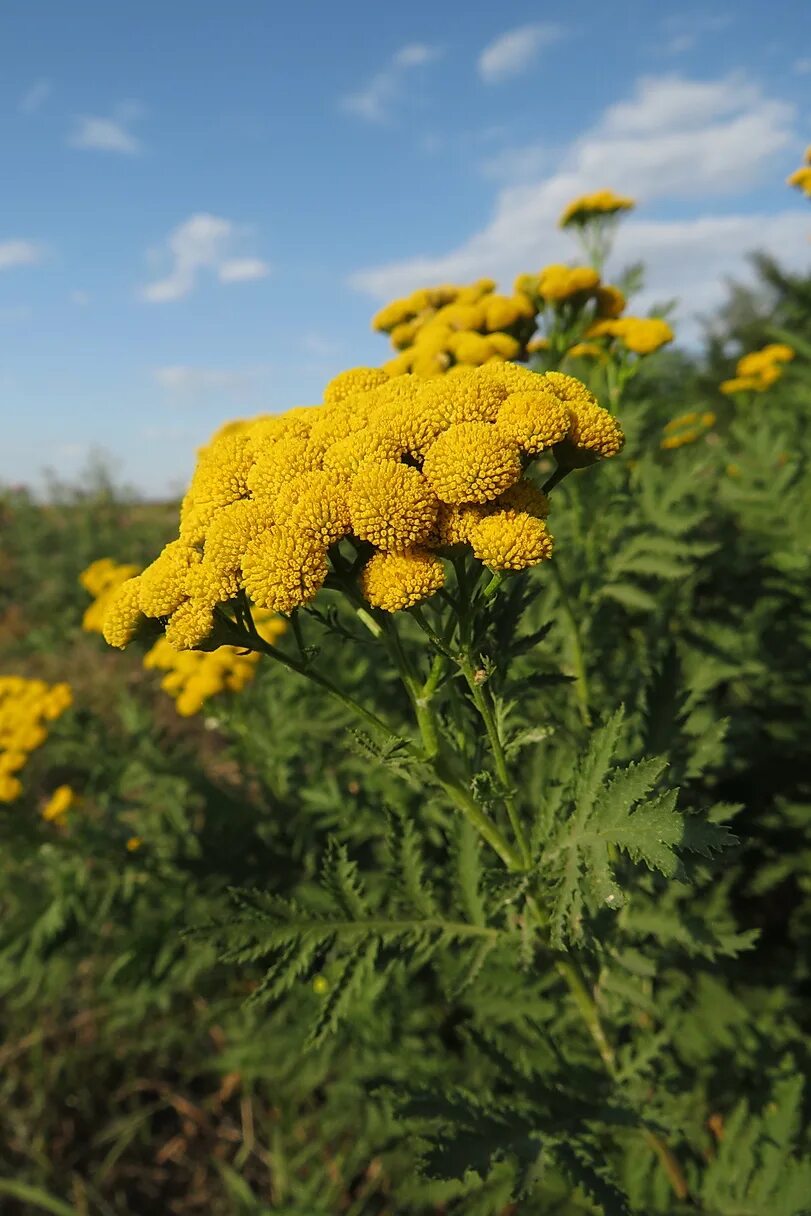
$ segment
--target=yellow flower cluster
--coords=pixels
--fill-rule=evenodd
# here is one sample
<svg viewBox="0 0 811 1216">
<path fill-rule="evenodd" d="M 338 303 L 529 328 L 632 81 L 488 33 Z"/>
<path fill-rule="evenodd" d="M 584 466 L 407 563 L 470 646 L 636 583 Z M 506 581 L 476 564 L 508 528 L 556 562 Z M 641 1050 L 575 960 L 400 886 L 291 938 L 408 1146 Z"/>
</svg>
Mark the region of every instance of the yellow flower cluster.
<svg viewBox="0 0 811 1216">
<path fill-rule="evenodd" d="M 582 226 L 590 222 L 611 217 L 634 208 L 636 202 L 631 197 L 617 195 L 610 190 L 605 189 L 575 198 L 566 206 L 559 219 L 559 227 L 564 228 L 571 226 Z"/>
<path fill-rule="evenodd" d="M 475 367 L 491 362 L 519 358 L 534 327 L 536 309 L 526 295 L 517 290 L 510 296 L 496 294 L 494 280 L 483 279 L 464 287 L 450 285 L 418 290 L 410 296 L 391 302 L 373 318 L 372 328 L 389 334 L 393 347 L 401 353 L 385 365 L 385 370 L 393 375 L 411 372 L 423 378 L 435 376 L 456 365 Z"/>
<path fill-rule="evenodd" d="M 163 636 L 156 642 L 144 657 L 144 668 L 165 671 L 160 687 L 173 698 L 178 715 L 186 717 L 199 713 L 206 701 L 224 691 L 240 691 L 253 679 L 260 656 L 258 652 L 246 652 L 230 646 L 223 646 L 214 651 L 176 651 Z M 255 614 L 257 630 L 265 641 L 273 643 L 285 630 L 287 624 L 278 616 L 257 610 Z"/>
<path fill-rule="evenodd" d="M 722 382 L 719 387 L 722 393 L 729 395 L 745 391 L 764 392 L 780 379 L 783 372 L 783 365 L 791 361 L 795 355 L 793 348 L 784 343 L 773 343 L 767 345 L 760 350 L 746 354 L 738 360 L 734 377 Z"/>
<path fill-rule="evenodd" d="M 64 683 L 49 685 L 43 681 L 16 676 L 0 676 L 0 802 L 12 802 L 20 795 L 22 787 L 16 774 L 23 768 L 30 754 L 42 745 L 47 737 L 47 723 L 56 719 L 70 706 L 72 699 L 70 687 Z"/>
<path fill-rule="evenodd" d="M 61 785 L 54 791 L 42 809 L 41 814 L 46 821 L 59 823 L 63 823 L 68 811 L 76 803 L 76 795 L 69 785 Z"/>
<path fill-rule="evenodd" d="M 130 564 L 121 564 L 108 557 L 95 560 L 79 576 L 79 582 L 94 599 L 83 615 L 82 626 L 85 631 L 101 633 L 104 619 L 113 592 L 124 582 L 138 573 L 138 567 Z"/>
<path fill-rule="evenodd" d="M 642 318 L 627 316 L 613 319 L 600 320 L 588 328 L 585 336 L 589 339 L 604 338 L 615 339 L 628 351 L 641 355 L 649 355 L 674 340 L 674 334 L 668 323 L 659 318 Z"/>
<path fill-rule="evenodd" d="M 806 149 L 805 158 L 805 164 L 793 172 L 787 179 L 787 184 L 791 186 L 799 189 L 809 198 L 811 198 L 811 145 Z"/>
<path fill-rule="evenodd" d="M 665 450 L 675 449 L 695 442 L 714 426 L 716 421 L 715 413 L 708 411 L 703 413 L 695 412 L 690 412 L 671 420 L 663 429 L 663 437 L 659 447 Z"/>
<path fill-rule="evenodd" d="M 489 363 L 479 368 L 455 368 L 447 375 L 426 380 L 411 374 L 389 376 L 383 369 L 355 368 L 341 374 L 326 387 L 323 405 L 297 409 L 219 436 L 203 450 L 181 508 L 179 535 L 142 574 L 123 582 L 114 592 L 103 627 L 108 643 L 125 647 L 146 617 L 164 623 L 167 643 L 176 650 L 198 649 L 212 634 L 216 610 L 244 593 L 256 607 L 285 615 L 313 600 L 334 568 L 335 545 L 348 542 L 338 574 L 350 559 L 366 563 L 358 581 L 369 603 L 387 611 L 411 607 L 439 589 L 444 579 L 443 555 L 451 546 L 466 545 L 492 570 L 521 570 L 551 555 L 551 539 L 545 525 L 546 499 L 525 475 L 536 455 L 550 450 L 564 467 L 578 467 L 619 452 L 624 439 L 618 424 L 577 379 L 555 372 L 540 375 L 508 363 Z"/>
<path fill-rule="evenodd" d="M 190 716 L 199 712 L 207 700 L 223 691 L 239 691 L 253 679 L 259 656 L 258 652 L 247 652 L 231 646 L 223 646 L 213 652 L 179 651 L 171 646 L 165 636 L 161 636 L 144 656 L 143 666 L 147 669 L 165 671 L 160 687 L 173 698 L 177 712 L 182 716 Z M 103 622 L 115 590 L 138 573 L 138 567 L 118 564 L 111 558 L 102 558 L 94 562 L 79 577 L 82 584 L 96 599 L 84 615 L 84 629 L 103 633 Z M 253 615 L 257 631 L 265 641 L 272 643 L 286 630 L 286 623 L 275 614 L 257 609 Z M 251 423 L 225 424 L 214 438 L 223 438 L 242 431 Z"/>
</svg>

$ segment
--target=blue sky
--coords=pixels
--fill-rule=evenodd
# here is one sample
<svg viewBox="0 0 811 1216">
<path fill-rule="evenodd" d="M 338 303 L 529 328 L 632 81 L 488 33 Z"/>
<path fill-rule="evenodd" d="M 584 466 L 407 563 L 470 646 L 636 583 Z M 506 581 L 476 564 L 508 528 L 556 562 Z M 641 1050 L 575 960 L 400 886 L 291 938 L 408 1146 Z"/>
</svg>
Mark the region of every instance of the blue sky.
<svg viewBox="0 0 811 1216">
<path fill-rule="evenodd" d="M 623 230 L 615 265 L 642 256 L 650 267 L 641 307 L 678 295 L 681 337 L 695 336 L 693 317 L 719 301 L 725 275 L 745 272 L 741 257 L 760 244 L 795 266 L 809 264 L 811 209 L 782 183 L 811 139 L 811 6 L 792 0 L 681 3 L 670 11 L 647 0 L 484 6 L 416 1 L 404 6 L 320 0 L 293 6 L 258 0 L 118 3 L 6 0 L 0 11 L 0 132 L 4 169 L 0 210 L 0 480 L 34 482 L 45 465 L 73 479 L 95 448 L 109 453 L 119 474 L 152 495 L 181 486 L 196 447 L 224 419 L 318 400 L 325 380 L 344 367 L 386 358 L 385 342 L 368 329 L 377 302 L 422 283 L 492 274 L 508 283 L 515 273 L 576 255 L 553 221 L 568 196 L 605 186 L 637 195 L 641 206 Z"/>
</svg>

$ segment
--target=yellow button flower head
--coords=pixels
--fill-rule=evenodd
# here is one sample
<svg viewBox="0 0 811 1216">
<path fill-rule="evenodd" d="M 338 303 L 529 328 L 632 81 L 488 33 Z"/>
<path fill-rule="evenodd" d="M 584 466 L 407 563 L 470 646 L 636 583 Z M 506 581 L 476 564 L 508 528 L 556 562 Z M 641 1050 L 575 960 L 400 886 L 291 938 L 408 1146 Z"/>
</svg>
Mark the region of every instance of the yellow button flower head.
<svg viewBox="0 0 811 1216">
<path fill-rule="evenodd" d="M 200 553 L 178 539 L 169 543 L 151 565 L 144 570 L 139 579 L 139 605 L 144 615 L 154 618 L 166 616 L 175 611 L 186 598 L 188 573 L 191 566 L 200 561 Z"/>
<path fill-rule="evenodd" d="M 642 355 L 653 353 L 664 345 L 673 341 L 674 335 L 670 326 L 663 320 L 659 318 L 624 318 L 625 325 L 619 334 L 620 339 L 627 348 L 633 352 Z"/>
<path fill-rule="evenodd" d="M 554 448 L 559 463 L 565 464 L 568 451 L 571 464 L 571 448 L 576 449 L 582 459 L 576 463 L 589 463 L 601 457 L 607 458 L 619 453 L 624 445 L 624 435 L 616 420 L 609 412 L 598 405 L 585 399 L 568 403 L 572 419 L 568 438 Z"/>
<path fill-rule="evenodd" d="M 40 812 L 46 821 L 62 822 L 70 808 L 74 803 L 76 799 L 74 792 L 69 785 L 62 785 L 56 788 Z"/>
<path fill-rule="evenodd" d="M 422 470 L 439 498 L 446 503 L 488 502 L 520 478 L 522 469 L 518 445 L 494 425 L 478 422 L 463 422 L 451 426 L 441 434 L 429 449 Z"/>
<path fill-rule="evenodd" d="M 570 421 L 569 411 L 563 401 L 553 391 L 540 389 L 533 391 L 520 391 L 510 394 L 500 407 L 497 419 L 497 426 L 500 431 L 519 445 L 522 450 L 530 454 L 537 454 L 564 439 L 569 431 Z"/>
<path fill-rule="evenodd" d="M 581 266 L 572 268 L 559 264 L 553 264 L 540 271 L 538 291 L 542 298 L 551 303 L 560 303 L 578 296 L 586 296 L 599 286 L 600 275 L 590 267 Z"/>
<path fill-rule="evenodd" d="M 367 391 L 385 383 L 388 378 L 387 374 L 381 368 L 357 367 L 343 372 L 331 380 L 324 391 L 324 401 L 326 405 L 334 405 L 343 401 L 354 393 Z"/>
<path fill-rule="evenodd" d="M 695 442 L 705 434 L 716 423 L 716 414 L 711 411 L 701 413 L 693 411 L 680 416 L 667 423 L 663 429 L 663 438 L 659 446 L 664 450 L 675 449 Z"/>
<path fill-rule="evenodd" d="M 431 441 L 451 424 L 465 422 L 495 422 L 508 391 L 501 378 L 485 372 L 481 369 L 458 368 L 452 376 L 443 377 L 426 386 L 416 399 L 415 406 L 409 412 L 411 417 L 425 417 L 436 421 L 436 429 Z M 416 450 L 424 452 L 424 448 Z"/>
<path fill-rule="evenodd" d="M 145 619 L 144 615 L 140 607 L 140 575 L 123 582 L 115 591 L 108 606 L 103 625 L 103 635 L 107 643 L 111 646 L 122 649 L 134 638 Z"/>
<path fill-rule="evenodd" d="M 389 612 L 393 612 L 413 607 L 431 596 L 444 585 L 445 575 L 442 561 L 430 552 L 416 548 L 398 552 L 378 553 L 372 556 L 361 574 L 361 591 L 371 605 Z"/>
<path fill-rule="evenodd" d="M 55 720 L 71 705 L 72 697 L 69 685 L 62 683 L 51 686 L 40 680 L 14 676 L 0 676 L 0 802 L 12 802 L 22 793 L 22 783 L 16 775 L 25 765 L 30 754 L 45 742 L 48 732 L 45 723 Z"/>
<path fill-rule="evenodd" d="M 280 492 L 287 483 L 302 473 L 317 470 L 322 458 L 318 449 L 311 446 L 306 438 L 285 438 L 259 451 L 247 479 L 249 489 L 254 498 L 261 501 L 269 507 L 273 507 Z"/>
<path fill-rule="evenodd" d="M 430 547 L 435 548 L 446 548 L 470 543 L 470 530 L 486 515 L 487 507 L 482 504 L 466 504 L 456 505 L 440 503 L 436 524 L 430 538 Z"/>
<path fill-rule="evenodd" d="M 475 372 L 476 376 L 482 380 L 489 380 L 499 386 L 503 394 L 502 399 L 513 392 L 535 389 L 539 387 L 538 373 L 513 363 L 500 364 L 490 363 L 484 365 Z M 497 413 L 489 420 L 494 421 Z"/>
<path fill-rule="evenodd" d="M 353 480 L 349 492 L 349 506 L 352 529 L 356 536 L 384 550 L 401 550 L 420 544 L 428 537 L 435 523 L 438 507 L 437 498 L 431 486 L 418 469 L 391 461 L 363 464 Z"/>
<path fill-rule="evenodd" d="M 393 347 L 398 350 L 404 350 L 412 344 L 421 327 L 420 321 L 415 320 L 405 321 L 398 324 L 393 327 L 390 332 L 390 337 Z"/>
<path fill-rule="evenodd" d="M 561 400 L 567 403 L 584 402 L 594 405 L 598 404 L 596 397 L 582 382 L 575 377 L 561 372 L 551 371 L 543 374 L 538 387 L 549 390 Z"/>
<path fill-rule="evenodd" d="M 456 342 L 452 345 L 452 349 L 459 363 L 475 367 L 479 366 L 487 361 L 494 354 L 494 349 L 489 338 L 474 332 L 466 332 L 458 335 Z"/>
<path fill-rule="evenodd" d="M 242 562 L 245 589 L 250 597 L 259 607 L 286 614 L 314 599 L 326 579 L 328 572 L 325 546 L 312 537 L 298 533 L 288 527 L 280 527 L 259 537 L 249 545 Z"/>
<path fill-rule="evenodd" d="M 176 650 L 194 650 L 211 635 L 214 627 L 214 617 L 213 606 L 205 599 L 186 599 L 171 615 L 167 623 L 165 634 L 167 642 Z"/>
<path fill-rule="evenodd" d="M 110 558 L 102 558 L 90 564 L 79 576 L 79 581 L 94 599 L 84 612 L 82 620 L 82 627 L 84 631 L 102 633 L 103 623 L 112 594 L 120 584 L 139 573 L 139 568 L 132 564 L 120 564 Z"/>
<path fill-rule="evenodd" d="M 245 433 L 227 434 L 207 447 L 198 462 L 189 492 L 197 504 L 226 505 L 246 495 L 247 491 L 246 477 L 252 463 L 253 455 L 249 436 Z"/>
<path fill-rule="evenodd" d="M 488 362 L 511 360 L 520 356 L 521 345 L 518 339 L 509 334 L 500 332 L 494 332 L 489 335 L 489 341 L 494 353 Z"/>
<path fill-rule="evenodd" d="M 549 515 L 550 503 L 548 496 L 544 493 L 532 482 L 526 478 L 522 478 L 499 496 L 496 502 L 499 507 L 528 514 L 540 519 L 544 519 Z"/>
<path fill-rule="evenodd" d="M 811 165 L 805 165 L 794 171 L 787 179 L 787 184 L 800 190 L 808 197 L 811 198 Z"/>
<path fill-rule="evenodd" d="M 566 206 L 559 220 L 559 226 L 563 228 L 571 226 L 582 226 L 592 221 L 611 217 L 634 208 L 635 202 L 632 198 L 615 194 L 613 191 L 605 189 L 577 197 Z"/>
<path fill-rule="evenodd" d="M 319 541 L 325 548 L 347 535 L 351 529 L 348 493 L 348 483 L 331 471 L 314 471 L 299 475 L 286 485 L 277 499 L 276 510 L 279 521 L 293 530 L 308 535 Z"/>
<path fill-rule="evenodd" d="M 485 327 L 490 332 L 509 329 L 519 321 L 531 319 L 535 316 L 535 309 L 530 299 L 523 292 L 517 292 L 511 297 L 494 294 L 487 297 L 483 305 Z"/>
<path fill-rule="evenodd" d="M 533 515 L 513 510 L 499 510 L 487 515 L 471 530 L 470 537 L 474 555 L 495 571 L 520 571 L 551 557 L 553 546 L 553 540 L 544 522 Z"/>
<path fill-rule="evenodd" d="M 366 461 L 400 461 L 406 450 L 407 446 L 393 426 L 385 427 L 377 420 L 373 425 L 337 441 L 324 454 L 323 461 L 324 471 L 328 471 L 333 477 L 337 475 L 341 478 L 353 476 Z"/>
</svg>

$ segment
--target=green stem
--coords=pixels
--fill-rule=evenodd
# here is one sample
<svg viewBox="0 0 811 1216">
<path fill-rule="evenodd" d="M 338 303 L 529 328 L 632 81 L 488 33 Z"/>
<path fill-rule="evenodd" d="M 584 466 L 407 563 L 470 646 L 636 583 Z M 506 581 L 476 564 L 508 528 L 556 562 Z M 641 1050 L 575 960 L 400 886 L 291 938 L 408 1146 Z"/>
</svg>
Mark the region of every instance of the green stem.
<svg viewBox="0 0 811 1216">
<path fill-rule="evenodd" d="M 597 1048 L 606 1070 L 612 1080 L 616 1080 L 616 1057 L 615 1052 L 604 1031 L 596 1003 L 577 965 L 569 958 L 560 958 L 555 962 L 556 969 L 566 983 L 587 1029 Z M 650 1129 L 644 1128 L 642 1132 L 644 1139 L 656 1155 L 667 1176 L 675 1195 L 681 1200 L 686 1200 L 690 1197 L 688 1184 L 677 1158 L 662 1139 Z"/>
<path fill-rule="evenodd" d="M 558 465 L 542 487 L 543 494 L 549 494 L 572 470 L 563 466 Z"/>
<path fill-rule="evenodd" d="M 587 727 L 591 725 L 588 679 L 580 633 L 579 625 L 572 608 L 569 594 L 560 569 L 559 558 L 548 563 L 558 590 L 561 612 L 568 627 L 573 666 L 576 679 L 575 686 L 578 708 L 583 724 Z"/>
<path fill-rule="evenodd" d="M 522 859 L 496 826 L 482 810 L 469 792 L 460 785 L 444 778 L 435 770 L 438 782 L 457 807 L 465 816 L 473 827 L 497 853 L 509 870 L 519 871 L 525 868 Z"/>
<path fill-rule="evenodd" d="M 523 868 L 529 868 L 531 861 L 530 852 L 513 795 L 513 785 L 509 772 L 501 740 L 489 696 L 476 677 L 476 673 L 469 655 L 465 655 L 458 660 L 460 668 L 468 685 L 473 702 L 483 721 L 487 735 L 497 775 L 501 784 L 505 806 L 523 861 Z"/>
<path fill-rule="evenodd" d="M 266 641 L 255 630 L 244 635 L 229 622 L 233 629 L 234 643 L 261 652 L 274 659 L 290 670 L 310 680 L 323 689 L 372 727 L 394 741 L 401 737 L 386 722 L 342 690 L 327 678 Z"/>
</svg>

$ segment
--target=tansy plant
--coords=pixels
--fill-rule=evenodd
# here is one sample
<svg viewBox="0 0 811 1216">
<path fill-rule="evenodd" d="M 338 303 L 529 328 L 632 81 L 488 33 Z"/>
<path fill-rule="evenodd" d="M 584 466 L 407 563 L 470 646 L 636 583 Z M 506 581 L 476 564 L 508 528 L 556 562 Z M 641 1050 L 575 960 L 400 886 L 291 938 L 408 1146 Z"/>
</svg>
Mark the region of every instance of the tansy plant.
<svg viewBox="0 0 811 1216">
<path fill-rule="evenodd" d="M 581 371 L 584 360 L 592 384 L 612 411 L 619 407 L 625 386 L 639 369 L 642 360 L 673 340 L 673 331 L 663 318 L 626 316 L 626 292 L 635 285 L 635 273 L 627 274 L 624 289 L 603 280 L 602 273 L 621 215 L 635 206 L 632 200 L 604 190 L 573 200 L 561 217 L 561 226 L 574 233 L 590 259 L 587 265 L 548 264 L 537 272 L 517 275 L 510 295 L 498 293 L 493 279 L 482 279 L 465 286 L 446 284 L 421 289 L 389 303 L 373 317 L 372 328 L 388 335 L 397 354 L 383 366 L 390 375 L 410 373 L 427 380 L 457 368 L 472 368 L 508 360 L 536 365 L 543 370 Z"/>
<path fill-rule="evenodd" d="M 571 471 L 617 454 L 624 443 L 619 425 L 578 380 L 560 373 L 538 374 L 503 362 L 430 380 L 363 367 L 347 371 L 328 384 L 322 404 L 226 429 L 203 451 L 181 509 L 179 535 L 145 571 L 120 583 L 109 600 L 102 629 L 110 645 L 126 646 L 150 620 L 164 627 L 166 646 L 185 652 L 229 646 L 267 655 L 304 676 L 352 709 L 386 747 L 402 748 L 428 766 L 434 778 L 508 866 L 518 870 L 527 863 L 527 843 L 510 790 L 512 786 L 494 707 L 486 685 L 492 670 L 482 658 L 483 634 L 497 623 L 499 592 L 508 587 L 511 604 L 522 594 L 508 579 L 552 556 L 553 540 L 546 522 L 550 491 Z M 349 611 L 392 662 L 409 698 L 419 738 L 403 738 L 379 710 L 355 699 L 318 665 L 308 627 L 348 628 L 335 614 L 336 601 Z M 479 716 L 491 748 L 494 779 L 501 795 L 493 809 L 473 795 L 460 758 L 438 727 L 437 705 L 461 691 Z M 293 648 L 281 648 L 259 631 L 256 613 L 283 613 L 291 619 Z M 549 472 L 542 486 L 533 475 L 542 456 Z M 415 628 L 424 647 L 413 647 Z"/>
</svg>

